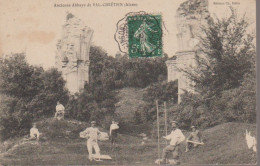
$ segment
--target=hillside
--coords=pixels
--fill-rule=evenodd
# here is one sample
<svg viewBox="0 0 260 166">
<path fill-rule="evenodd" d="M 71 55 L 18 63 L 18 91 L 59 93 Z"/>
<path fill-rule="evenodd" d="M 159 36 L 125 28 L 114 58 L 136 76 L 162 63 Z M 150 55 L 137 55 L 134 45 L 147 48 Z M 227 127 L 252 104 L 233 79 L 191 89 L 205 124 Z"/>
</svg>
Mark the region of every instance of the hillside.
<svg viewBox="0 0 260 166">
<path fill-rule="evenodd" d="M 203 131 L 204 141 L 205 145 L 197 148 L 187 153 L 183 153 L 182 159 L 183 163 L 192 164 L 235 164 L 233 163 L 240 164 L 252 164 L 256 163 L 256 156 L 251 149 L 249 150 L 246 143 L 245 137 L 246 129 L 252 132 L 253 135 L 256 136 L 256 125 L 241 123 L 227 123 L 220 125 L 216 126 Z"/>
<path fill-rule="evenodd" d="M 119 101 L 120 102 L 116 103 L 116 114 L 124 121 L 130 122 L 128 121 L 133 121 L 135 111 L 139 108 L 139 106 L 145 103 L 143 100 L 143 94 L 145 91 L 145 89 L 133 88 L 124 88 L 120 90 L 119 89 L 118 97 Z"/>
<path fill-rule="evenodd" d="M 140 165 L 144 166 L 151 165 L 155 165 L 154 162 L 157 157 L 157 140 L 150 139 L 141 146 L 142 138 L 123 134 L 119 134 L 117 147 L 111 148 L 110 143 L 106 141 L 99 143 L 102 154 L 108 154 L 114 159 L 110 161 L 90 162 L 87 158 L 86 140 L 79 138 L 79 132 L 83 130 L 89 124 L 76 121 L 69 121 L 67 120 L 59 121 L 52 119 L 46 119 L 37 123 L 39 129 L 43 134 L 44 139 L 40 140 L 39 145 L 32 142 L 28 143 L 17 143 L 22 139 L 10 140 L 2 144 L 2 146 L 8 145 L 12 145 L 0 154 L 0 163 L 3 165 Z M 228 164 L 235 163 L 254 164 L 256 161 L 256 157 L 252 150 L 247 149 L 245 138 L 245 130 L 256 131 L 256 125 L 235 123 L 227 123 L 202 131 L 204 139 L 205 145 L 192 150 L 188 153 L 184 153 L 184 145 L 181 146 L 182 155 L 181 158 L 182 165 L 193 164 Z"/>
</svg>

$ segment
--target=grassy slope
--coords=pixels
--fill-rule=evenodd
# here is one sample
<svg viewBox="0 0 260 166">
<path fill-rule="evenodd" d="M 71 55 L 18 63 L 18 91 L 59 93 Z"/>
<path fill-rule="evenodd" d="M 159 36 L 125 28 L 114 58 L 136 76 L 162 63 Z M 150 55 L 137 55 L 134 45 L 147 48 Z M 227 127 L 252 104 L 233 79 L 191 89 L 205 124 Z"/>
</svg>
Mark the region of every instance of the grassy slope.
<svg viewBox="0 0 260 166">
<path fill-rule="evenodd" d="M 2 153 L 0 159 L 0 163 L 6 165 L 75 165 L 119 165 L 125 165 L 130 163 L 136 165 L 137 162 L 143 162 L 152 164 L 150 160 L 150 156 L 154 156 L 154 144 L 148 144 L 144 147 L 139 145 L 141 144 L 141 138 L 131 136 L 127 135 L 119 135 L 118 138 L 119 144 L 116 148 L 112 149 L 110 143 L 107 141 L 103 142 L 99 142 L 102 154 L 109 154 L 114 159 L 110 161 L 100 162 L 91 162 L 87 159 L 87 155 L 86 140 L 79 138 L 79 132 L 88 126 L 87 124 L 75 121 L 59 121 L 52 119 L 48 119 L 37 123 L 38 128 L 40 132 L 42 132 L 46 140 L 40 141 L 39 145 L 34 145 L 29 143 L 23 144 L 10 148 L 7 153 Z"/>
<path fill-rule="evenodd" d="M 255 137 L 256 133 L 256 125 L 247 124 L 243 123 L 228 123 L 219 125 L 209 129 L 202 131 L 205 139 L 205 145 L 197 148 L 187 153 L 183 153 L 182 158 L 183 163 L 203 164 L 207 163 L 216 164 L 252 164 L 256 163 L 256 156 L 253 151 L 248 149 L 245 138 L 246 129 L 252 132 Z"/>
<path fill-rule="evenodd" d="M 7 152 L 0 145 L 0 150 L 5 153 L 0 153 L 0 164 L 7 165 L 141 165 L 145 166 L 150 165 L 155 165 L 154 162 L 158 157 L 157 148 L 157 140 L 148 140 L 144 146 L 141 145 L 142 139 L 139 137 L 129 135 L 137 135 L 132 133 L 127 134 L 120 134 L 118 138 L 118 143 L 117 147 L 112 149 L 108 141 L 103 142 L 99 142 L 102 154 L 109 154 L 114 159 L 110 161 L 96 162 L 90 162 L 87 158 L 86 140 L 79 138 L 79 132 L 85 129 L 89 124 L 82 122 L 65 120 L 63 121 L 58 121 L 51 119 L 45 119 L 37 123 L 37 125 L 45 140 L 41 140 L 38 145 L 28 144 L 19 144 L 18 146 L 19 139 L 9 140 L 9 146 Z M 256 125 L 233 123 L 226 123 L 203 131 L 203 134 L 205 145 L 192 150 L 188 153 L 184 153 L 185 148 L 183 144 L 181 146 L 182 153 L 181 158 L 182 165 L 193 164 L 242 164 L 254 164 L 256 161 L 256 156 L 252 151 L 247 149 L 245 138 L 245 130 L 256 131 Z M 117 113 L 124 119 L 132 121 L 134 112 L 143 103 L 142 96 L 145 90 L 141 89 L 129 88 L 120 89 L 118 96 L 120 100 L 117 104 Z M 136 131 L 136 127 L 133 127 L 133 130 L 129 129 L 129 132 Z M 166 145 L 162 145 L 161 149 Z M 140 130 L 139 132 L 145 132 Z"/>
<path fill-rule="evenodd" d="M 124 120 L 125 121 L 133 121 L 134 113 L 138 108 L 140 105 L 144 104 L 143 98 L 143 94 L 145 90 L 146 89 L 130 88 L 124 88 L 120 90 L 119 91 L 118 95 L 119 101 L 116 105 L 116 112 L 122 120 L 123 118 Z"/>
<path fill-rule="evenodd" d="M 142 138 L 126 135 L 119 135 L 118 140 L 118 145 L 115 149 L 110 148 L 110 142 L 99 142 L 102 154 L 110 154 L 113 160 L 109 161 L 95 162 L 91 162 L 87 160 L 87 150 L 84 139 L 80 139 L 78 135 L 81 130 L 88 126 L 87 124 L 75 121 L 56 121 L 52 119 L 48 119 L 37 123 L 40 131 L 45 136 L 46 140 L 40 141 L 39 145 L 26 144 L 22 144 L 12 148 L 6 153 L 2 153 L 0 159 L 0 163 L 4 165 L 84 165 L 154 165 L 154 162 L 157 157 L 157 147 L 156 140 L 149 140 L 143 147 L 141 144 Z M 245 128 L 251 131 L 255 131 L 256 127 L 255 125 L 232 123 L 226 123 L 203 131 L 205 145 L 197 148 L 187 153 L 182 153 L 181 160 L 183 166 L 190 163 L 197 164 L 218 164 L 242 163 L 251 164 L 256 163 L 256 158 L 252 151 L 247 149 L 245 138 Z M 184 151 L 184 145 L 180 148 Z"/>
</svg>

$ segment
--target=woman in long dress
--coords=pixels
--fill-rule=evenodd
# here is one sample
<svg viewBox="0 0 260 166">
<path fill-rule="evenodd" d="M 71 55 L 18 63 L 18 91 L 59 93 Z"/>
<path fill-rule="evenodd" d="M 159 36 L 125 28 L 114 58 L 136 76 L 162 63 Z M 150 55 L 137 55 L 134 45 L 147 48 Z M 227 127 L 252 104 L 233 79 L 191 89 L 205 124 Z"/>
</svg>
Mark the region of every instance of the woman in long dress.
<svg viewBox="0 0 260 166">
<path fill-rule="evenodd" d="M 156 49 L 156 46 L 148 41 L 148 36 L 146 30 L 149 30 L 151 32 L 158 32 L 153 30 L 152 30 L 150 26 L 147 24 L 145 20 L 143 22 L 135 33 L 134 36 L 135 38 L 139 38 L 140 39 L 141 49 L 141 53 L 142 51 L 143 55 L 146 55 L 146 53 L 150 53 Z"/>
</svg>

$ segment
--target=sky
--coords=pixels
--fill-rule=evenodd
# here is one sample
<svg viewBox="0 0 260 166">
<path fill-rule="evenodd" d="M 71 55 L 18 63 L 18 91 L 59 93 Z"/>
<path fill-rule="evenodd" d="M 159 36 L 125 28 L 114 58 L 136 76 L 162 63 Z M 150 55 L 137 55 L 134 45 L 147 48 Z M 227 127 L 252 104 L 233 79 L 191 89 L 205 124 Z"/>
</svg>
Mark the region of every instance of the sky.
<svg viewBox="0 0 260 166">
<path fill-rule="evenodd" d="M 0 54 L 1 56 L 6 54 L 24 52 L 26 53 L 26 58 L 30 64 L 43 66 L 45 68 L 53 67 L 55 63 L 55 54 L 57 41 L 61 38 L 62 25 L 65 23 L 66 11 L 70 12 L 83 21 L 85 25 L 93 29 L 94 33 L 92 39 L 92 45 L 101 46 L 109 55 L 114 56 L 119 50 L 118 45 L 114 39 L 114 35 L 116 31 L 116 24 L 121 19 L 129 12 L 145 11 L 146 13 L 157 14 L 161 14 L 165 27 L 163 37 L 163 51 L 171 57 L 178 50 L 176 36 L 177 32 L 175 18 L 176 10 L 184 0 L 115 0 L 111 1 L 105 0 L 7 0 L 0 0 Z M 228 5 L 225 3 L 229 2 L 237 11 L 240 16 L 241 16 L 245 13 L 252 29 L 254 30 L 256 18 L 255 0 L 209 0 L 209 12 L 218 17 L 227 17 L 230 13 Z M 136 7 L 82 7 L 54 7 L 54 4 L 71 4 L 76 3 L 80 4 L 107 3 L 105 2 L 124 3 L 135 3 L 139 5 Z M 216 2 L 223 3 L 226 5 L 217 5 Z"/>
</svg>

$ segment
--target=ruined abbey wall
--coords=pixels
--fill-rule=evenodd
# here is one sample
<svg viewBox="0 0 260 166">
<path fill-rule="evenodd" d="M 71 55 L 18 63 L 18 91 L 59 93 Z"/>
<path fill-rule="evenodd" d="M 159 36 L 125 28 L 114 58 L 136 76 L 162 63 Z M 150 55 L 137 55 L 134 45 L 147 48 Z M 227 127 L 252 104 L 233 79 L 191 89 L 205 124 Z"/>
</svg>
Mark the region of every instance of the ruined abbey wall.
<svg viewBox="0 0 260 166">
<path fill-rule="evenodd" d="M 56 56 L 55 58 L 56 66 L 62 73 L 63 78 L 66 80 L 66 86 L 72 95 L 77 92 L 84 88 L 84 84 L 89 81 L 89 58 L 90 44 L 93 33 L 93 30 L 86 26 L 84 24 L 80 19 L 69 13 L 66 19 L 66 23 L 62 27 L 62 38 L 58 41 L 57 46 Z"/>
<path fill-rule="evenodd" d="M 178 50 L 174 56 L 166 62 L 168 70 L 168 82 L 171 81 L 178 80 L 178 103 L 180 103 L 181 99 L 180 95 L 184 93 L 184 90 L 194 92 L 193 88 L 194 84 L 187 76 L 183 71 L 192 68 L 196 67 L 195 59 L 195 55 L 200 55 L 199 50 L 200 38 L 199 38 L 202 34 L 201 27 L 207 25 L 208 20 L 210 17 L 208 10 L 208 0 L 188 0 L 181 4 L 176 13 L 177 31 Z"/>
</svg>

